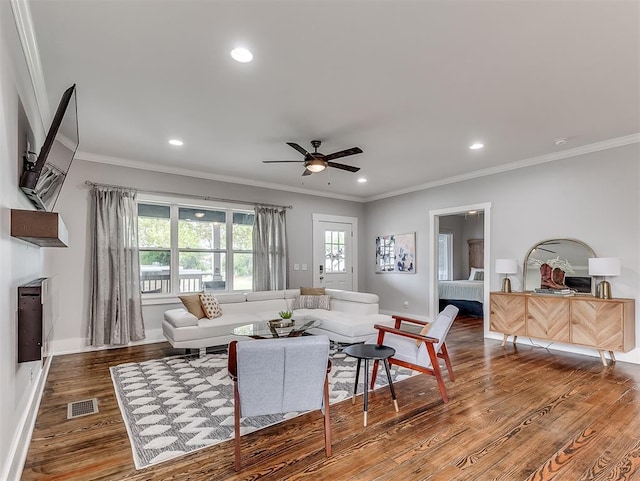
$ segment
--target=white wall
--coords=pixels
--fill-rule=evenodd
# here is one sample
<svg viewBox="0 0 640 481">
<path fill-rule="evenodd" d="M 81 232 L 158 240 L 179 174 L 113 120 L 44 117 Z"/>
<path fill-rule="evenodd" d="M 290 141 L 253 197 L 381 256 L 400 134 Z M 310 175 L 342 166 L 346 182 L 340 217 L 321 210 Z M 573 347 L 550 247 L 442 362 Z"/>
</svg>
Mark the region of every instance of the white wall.
<svg viewBox="0 0 640 481">
<path fill-rule="evenodd" d="M 428 315 L 432 295 L 429 291 L 429 250 L 433 248 L 429 240 L 428 211 L 486 202 L 491 203 L 491 258 L 516 258 L 521 265 L 529 248 L 542 239 L 565 237 L 578 239 L 590 245 L 600 257 L 620 257 L 622 265 L 622 276 L 611 279 L 614 296 L 638 299 L 640 284 L 640 144 L 635 144 L 443 186 L 370 203 L 365 206 L 365 219 L 361 235 L 365 244 L 364 257 L 373 255 L 375 236 L 380 232 L 417 232 L 417 272 L 413 275 L 376 275 L 371 268 L 360 270 L 365 278 L 363 289 L 380 294 L 382 307 L 388 311 Z M 500 289 L 500 279 L 490 264 L 485 273 L 490 276 L 492 290 Z M 619 359 L 640 362 L 640 348 L 629 353 L 617 355 Z M 409 310 L 403 309 L 402 302 L 409 301 Z M 637 338 L 640 330 L 636 327 Z M 640 313 L 638 305 L 636 315 Z"/>
<path fill-rule="evenodd" d="M 287 210 L 287 227 L 290 252 L 290 287 L 312 286 L 312 214 L 317 213 L 362 218 L 364 209 L 362 205 L 357 203 L 254 187 L 140 170 L 105 164 L 75 160 L 56 205 L 56 211 L 60 212 L 70 232 L 70 246 L 51 253 L 46 264 L 46 269 L 59 275 L 60 309 L 54 333 L 53 349 L 55 353 L 80 351 L 86 348 L 90 289 L 90 239 L 88 230 L 90 190 L 84 185 L 85 180 L 100 183 L 120 185 L 142 189 L 188 194 L 280 205 L 292 205 L 293 209 Z M 162 313 L 172 304 L 153 304 L 142 307 L 148 340 L 163 340 L 161 331 Z M 292 271 L 293 263 L 306 264 L 311 267 L 306 271 Z M 167 301 L 178 307 L 180 301 L 176 298 Z"/>
<path fill-rule="evenodd" d="M 17 239 L 10 237 L 10 209 L 31 209 L 29 202 L 18 188 L 24 137 L 18 133 L 24 130 L 19 127 L 19 91 L 28 92 L 24 85 L 18 85 L 23 66 L 16 63 L 16 38 L 11 36 L 15 34 L 8 2 L 0 2 L 0 22 L 2 34 L 0 45 L 0 387 L 0 475 L 0 479 L 16 479 L 20 475 L 23 459 L 27 452 L 20 449 L 26 448 L 37 403 L 39 384 L 43 378 L 41 362 L 17 363 L 17 286 L 41 276 L 42 252 L 40 248 Z M 29 105 L 29 99 L 25 99 L 25 104 Z"/>
</svg>

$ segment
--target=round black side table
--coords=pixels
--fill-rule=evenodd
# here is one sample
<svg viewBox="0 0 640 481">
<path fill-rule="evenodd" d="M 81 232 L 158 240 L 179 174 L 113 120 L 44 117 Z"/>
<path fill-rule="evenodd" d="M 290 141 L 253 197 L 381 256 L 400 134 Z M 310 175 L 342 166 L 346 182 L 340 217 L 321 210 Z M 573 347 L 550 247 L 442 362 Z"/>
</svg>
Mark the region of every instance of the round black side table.
<svg viewBox="0 0 640 481">
<path fill-rule="evenodd" d="M 356 398 L 361 361 L 364 359 L 365 363 L 364 376 L 364 426 L 367 426 L 368 399 L 369 379 L 369 360 L 383 361 L 392 398 L 394 403 L 395 411 L 398 412 L 398 405 L 391 377 L 388 359 L 395 354 L 395 349 L 384 345 L 368 344 L 354 344 L 346 347 L 343 351 L 346 354 L 357 359 L 357 367 L 352 404 L 355 404 L 355 398 Z"/>
</svg>

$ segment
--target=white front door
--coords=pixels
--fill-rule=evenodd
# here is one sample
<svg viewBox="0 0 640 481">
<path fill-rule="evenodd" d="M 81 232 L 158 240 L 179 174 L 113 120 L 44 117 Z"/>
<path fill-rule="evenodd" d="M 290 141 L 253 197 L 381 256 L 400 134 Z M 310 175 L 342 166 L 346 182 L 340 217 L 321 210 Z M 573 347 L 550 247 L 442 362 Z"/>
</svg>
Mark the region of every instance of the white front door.
<svg viewBox="0 0 640 481">
<path fill-rule="evenodd" d="M 355 262 L 354 231 L 357 227 L 357 220 L 353 218 L 341 218 L 334 216 L 322 216 L 314 214 L 313 231 L 313 285 L 317 287 L 324 287 L 336 289 L 353 290 L 357 288 L 356 275 Z"/>
</svg>

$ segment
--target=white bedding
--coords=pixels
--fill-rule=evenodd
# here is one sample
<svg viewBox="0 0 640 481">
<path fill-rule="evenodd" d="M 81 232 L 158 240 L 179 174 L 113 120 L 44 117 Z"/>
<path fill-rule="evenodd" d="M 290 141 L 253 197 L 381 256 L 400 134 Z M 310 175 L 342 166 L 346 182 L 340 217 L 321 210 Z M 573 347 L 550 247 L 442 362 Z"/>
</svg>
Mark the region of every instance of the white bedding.
<svg viewBox="0 0 640 481">
<path fill-rule="evenodd" d="M 439 299 L 458 300 L 469 300 L 483 303 L 484 299 L 483 291 L 484 281 L 464 280 L 457 280 L 453 281 L 439 281 Z"/>
</svg>

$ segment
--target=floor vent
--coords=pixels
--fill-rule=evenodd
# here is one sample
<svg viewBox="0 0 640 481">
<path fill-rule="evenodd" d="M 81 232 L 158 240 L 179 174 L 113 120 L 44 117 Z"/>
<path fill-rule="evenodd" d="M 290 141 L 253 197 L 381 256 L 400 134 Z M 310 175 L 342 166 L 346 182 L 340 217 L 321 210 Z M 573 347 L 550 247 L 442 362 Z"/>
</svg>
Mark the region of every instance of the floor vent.
<svg viewBox="0 0 640 481">
<path fill-rule="evenodd" d="M 68 403 L 67 414 L 67 419 L 72 419 L 92 414 L 98 413 L 97 398 L 90 399 Z"/>
</svg>

